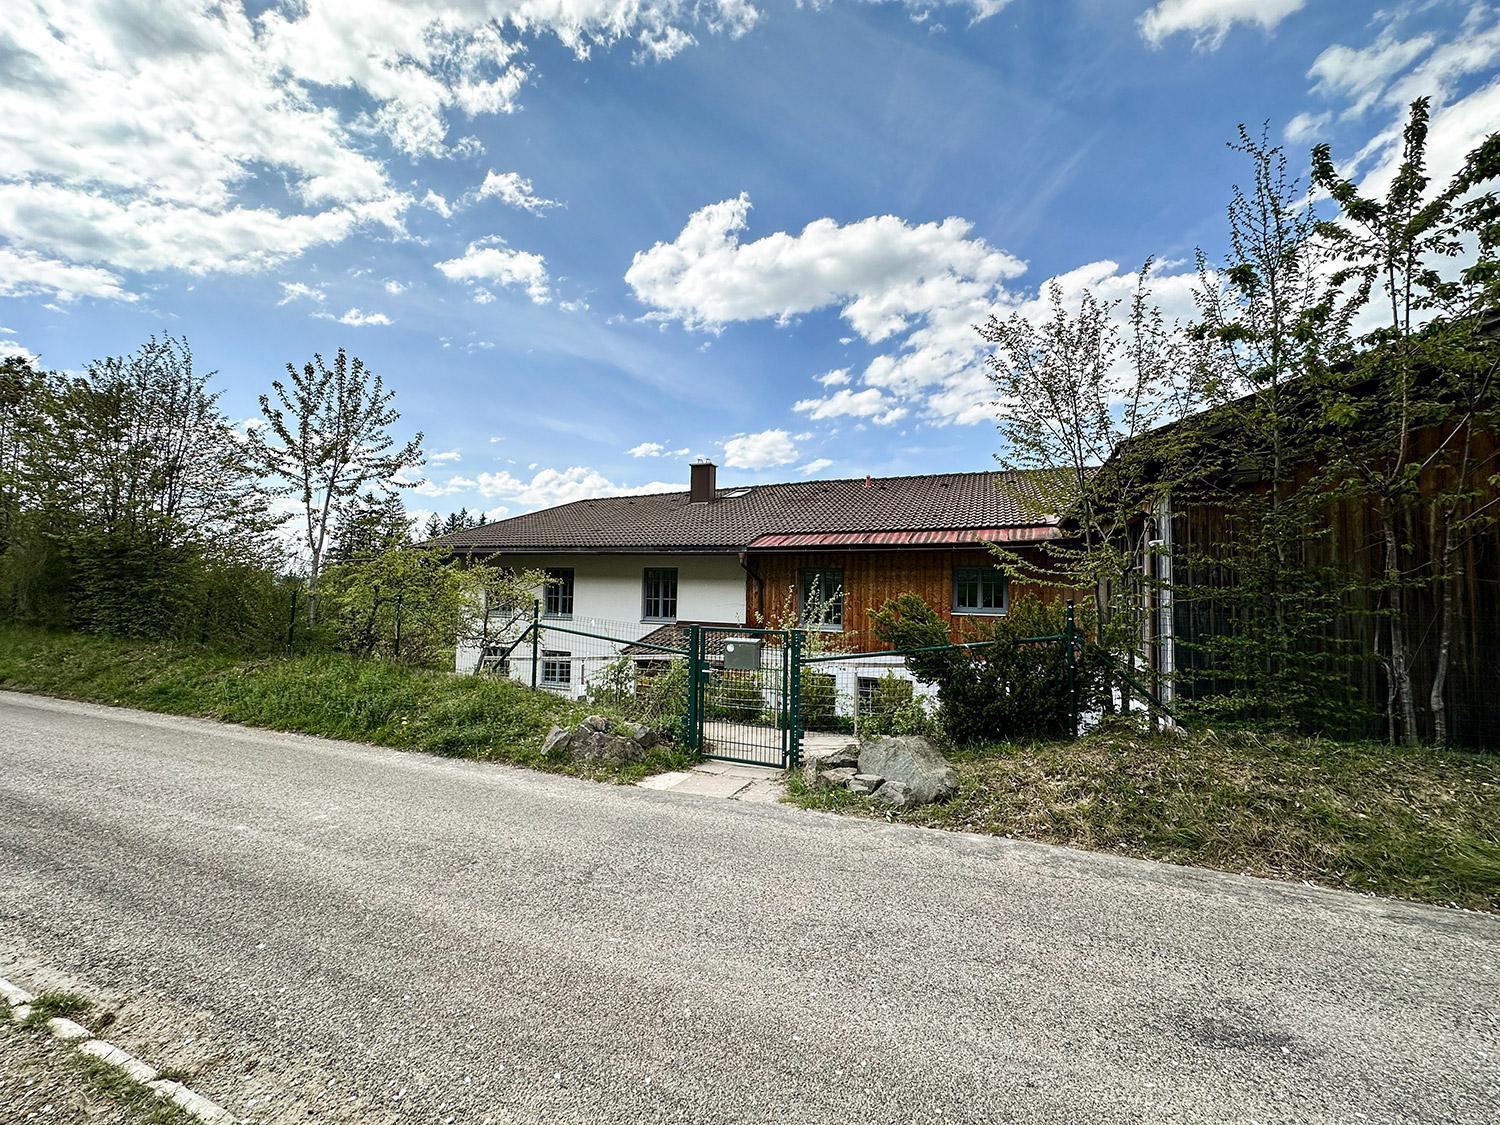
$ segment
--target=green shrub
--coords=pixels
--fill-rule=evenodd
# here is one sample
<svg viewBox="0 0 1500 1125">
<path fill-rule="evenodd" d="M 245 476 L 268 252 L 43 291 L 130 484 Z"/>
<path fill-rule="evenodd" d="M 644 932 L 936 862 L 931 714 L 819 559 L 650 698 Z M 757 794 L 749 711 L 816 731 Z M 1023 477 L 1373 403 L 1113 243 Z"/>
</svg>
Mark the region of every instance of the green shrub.
<svg viewBox="0 0 1500 1125">
<path fill-rule="evenodd" d="M 862 738 L 877 737 L 885 735 L 927 735 L 933 733 L 936 726 L 934 714 L 925 700 L 915 695 L 913 681 L 888 672 L 876 682 L 871 700 L 860 708 L 857 725 L 858 733 Z"/>
<path fill-rule="evenodd" d="M 760 718 L 766 707 L 760 679 L 756 673 L 721 670 L 709 670 L 705 693 L 705 714 L 707 718 L 733 722 L 754 722 Z"/>
<path fill-rule="evenodd" d="M 936 685 L 940 702 L 939 723 L 944 735 L 956 745 L 1022 738 L 1057 737 L 1071 732 L 1073 704 L 1069 694 L 1066 649 L 1061 643 L 1023 643 L 1026 638 L 1062 634 L 1066 609 L 1060 602 L 1046 603 L 1031 595 L 1014 599 L 1007 615 L 974 622 L 974 640 L 996 642 L 978 649 L 951 649 L 907 656 L 907 666 L 918 680 Z M 875 635 L 895 649 L 948 645 L 948 626 L 931 607 L 915 594 L 902 594 L 872 613 Z M 1101 689 L 1103 665 L 1094 649 L 1086 647 L 1080 651 L 1074 676 L 1079 710 L 1090 710 Z"/>
</svg>

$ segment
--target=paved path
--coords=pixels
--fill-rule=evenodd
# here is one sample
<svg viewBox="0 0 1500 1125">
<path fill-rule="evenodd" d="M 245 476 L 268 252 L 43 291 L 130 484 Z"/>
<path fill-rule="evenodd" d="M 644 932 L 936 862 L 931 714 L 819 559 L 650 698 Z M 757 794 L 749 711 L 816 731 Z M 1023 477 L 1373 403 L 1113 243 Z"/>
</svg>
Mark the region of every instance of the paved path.
<svg viewBox="0 0 1500 1125">
<path fill-rule="evenodd" d="M 0 949 L 28 985 L 52 971 L 134 1000 L 120 1018 L 121 1037 L 171 1036 L 168 1012 L 188 1019 L 201 1092 L 256 1120 L 954 1122 L 1495 1121 L 1500 1083 L 1500 919 L 1018 843 L 894 827 L 770 806 L 596 783 L 0 693 Z"/>
</svg>

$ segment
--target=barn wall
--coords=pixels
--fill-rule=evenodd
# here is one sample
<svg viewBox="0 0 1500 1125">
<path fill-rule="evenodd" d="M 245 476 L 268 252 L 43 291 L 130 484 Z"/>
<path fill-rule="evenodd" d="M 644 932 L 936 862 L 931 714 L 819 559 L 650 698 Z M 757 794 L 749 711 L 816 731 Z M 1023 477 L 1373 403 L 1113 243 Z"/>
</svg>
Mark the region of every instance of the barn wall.
<svg viewBox="0 0 1500 1125">
<path fill-rule="evenodd" d="M 1500 748 L 1500 527 L 1492 526 L 1462 546 L 1457 562 L 1462 574 L 1455 587 L 1456 619 L 1446 693 L 1451 738 L 1462 746 Z M 1369 589 L 1384 566 L 1384 545 L 1375 505 L 1358 499 L 1341 499 L 1323 507 L 1325 533 L 1304 544 L 1303 557 L 1309 567 L 1333 566 L 1354 578 L 1354 584 Z M 1382 666 L 1373 656 L 1377 634 L 1388 636 L 1375 596 L 1351 598 L 1328 644 L 1366 655 L 1352 663 L 1349 673 L 1356 696 L 1369 709 L 1371 721 L 1332 733 L 1383 738 L 1388 682 Z M 1432 734 L 1428 697 L 1438 654 L 1441 589 L 1434 583 L 1419 582 L 1406 591 L 1412 671 L 1418 715 L 1426 734 Z M 1173 603 L 1178 671 L 1186 674 L 1179 689 L 1202 696 L 1231 686 L 1214 682 L 1212 669 L 1192 646 L 1221 627 L 1223 610 L 1209 598 L 1192 601 L 1180 597 Z M 1184 555 L 1201 554 L 1232 534 L 1222 510 L 1200 505 L 1174 512 L 1173 536 L 1177 552 Z M 1404 519 L 1405 566 L 1409 574 L 1433 575 L 1441 544 L 1431 505 L 1418 500 Z M 1195 576 L 1184 571 L 1177 576 L 1181 585 L 1207 586 L 1232 580 L 1229 575 Z M 1475 454 L 1494 459 L 1497 451 L 1493 439 L 1483 438 Z M 1418 436 L 1418 452 L 1431 449 L 1433 433 Z M 1423 480 L 1423 493 L 1430 495 L 1440 482 Z"/>
</svg>

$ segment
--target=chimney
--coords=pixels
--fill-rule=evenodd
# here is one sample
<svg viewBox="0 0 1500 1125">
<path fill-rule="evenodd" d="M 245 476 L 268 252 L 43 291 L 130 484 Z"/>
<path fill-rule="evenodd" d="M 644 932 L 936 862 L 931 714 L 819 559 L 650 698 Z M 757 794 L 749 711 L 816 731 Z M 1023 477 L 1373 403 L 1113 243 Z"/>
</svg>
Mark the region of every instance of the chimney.
<svg viewBox="0 0 1500 1125">
<path fill-rule="evenodd" d="M 713 501 L 717 496 L 716 479 L 716 464 L 705 458 L 701 458 L 690 465 L 690 503 L 705 503 Z"/>
</svg>

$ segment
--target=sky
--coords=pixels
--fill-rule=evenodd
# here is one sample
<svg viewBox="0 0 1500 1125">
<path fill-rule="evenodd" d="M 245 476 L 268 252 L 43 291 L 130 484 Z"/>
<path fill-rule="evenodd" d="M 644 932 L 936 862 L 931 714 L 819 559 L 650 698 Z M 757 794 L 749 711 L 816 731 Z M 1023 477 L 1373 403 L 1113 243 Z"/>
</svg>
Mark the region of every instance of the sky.
<svg viewBox="0 0 1500 1125">
<path fill-rule="evenodd" d="M 1328 141 L 1345 172 L 1375 187 L 1388 174 L 1408 101 L 1433 98 L 1432 173 L 1445 176 L 1500 118 L 1500 5 L 1462 0 L 821 0 L 396 0 L 261 2 L 170 0 L 7 0 L 0 12 L 0 347 L 51 368 L 76 371 L 163 332 L 189 339 L 199 368 L 217 370 L 225 411 L 244 422 L 284 366 L 346 347 L 395 389 L 402 435 L 422 431 L 429 460 L 406 504 L 417 515 L 466 507 L 498 518 L 586 496 L 686 488 L 689 460 L 713 458 L 725 484 L 991 468 L 1000 442 L 976 324 L 992 312 L 1035 314 L 1048 281 L 1120 297 L 1148 256 L 1157 259 L 1156 297 L 1170 317 L 1191 318 L 1194 252 L 1223 253 L 1228 192 L 1248 168 L 1226 145 L 1241 122 L 1283 144 L 1299 172 L 1313 143 Z"/>
</svg>

